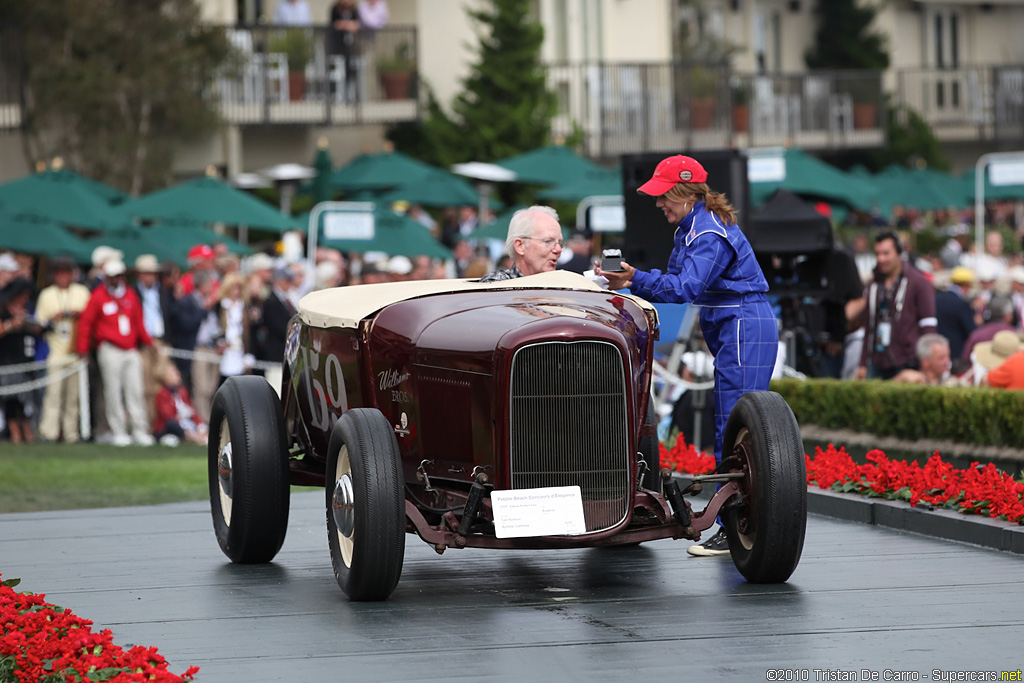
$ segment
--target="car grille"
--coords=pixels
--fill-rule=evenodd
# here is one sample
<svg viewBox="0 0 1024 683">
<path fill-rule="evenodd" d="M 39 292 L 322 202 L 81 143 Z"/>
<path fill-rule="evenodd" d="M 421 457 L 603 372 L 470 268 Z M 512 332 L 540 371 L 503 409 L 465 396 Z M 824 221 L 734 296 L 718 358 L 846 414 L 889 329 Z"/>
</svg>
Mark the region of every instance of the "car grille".
<svg viewBox="0 0 1024 683">
<path fill-rule="evenodd" d="M 576 342 L 548 342 L 522 347 L 513 356 L 510 387 L 510 444 L 512 489 L 520 489 L 580 485 L 587 531 L 596 532 L 613 527 L 626 517 L 630 500 L 630 477 L 629 436 L 623 361 L 619 350 L 612 343 L 593 341 Z"/>
</svg>

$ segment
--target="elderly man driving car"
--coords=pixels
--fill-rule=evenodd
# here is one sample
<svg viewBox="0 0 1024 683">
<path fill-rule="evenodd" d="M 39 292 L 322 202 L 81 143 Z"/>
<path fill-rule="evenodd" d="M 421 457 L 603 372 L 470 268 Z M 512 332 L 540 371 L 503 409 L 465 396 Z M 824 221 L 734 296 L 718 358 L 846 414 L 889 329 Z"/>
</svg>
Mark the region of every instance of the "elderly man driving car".
<svg viewBox="0 0 1024 683">
<path fill-rule="evenodd" d="M 554 270 L 563 247 L 562 231 L 556 211 L 550 207 L 535 205 L 516 212 L 511 219 L 506 244 L 506 250 L 513 260 L 513 267 L 506 269 L 494 271 L 481 278 L 480 282 L 492 282 L 512 279 Z"/>
</svg>

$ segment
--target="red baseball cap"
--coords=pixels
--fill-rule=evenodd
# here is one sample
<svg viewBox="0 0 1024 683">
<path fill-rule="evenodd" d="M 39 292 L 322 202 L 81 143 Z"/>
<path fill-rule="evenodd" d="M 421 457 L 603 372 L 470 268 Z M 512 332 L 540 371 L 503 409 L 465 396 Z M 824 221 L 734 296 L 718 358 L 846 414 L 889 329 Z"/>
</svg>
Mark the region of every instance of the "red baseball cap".
<svg viewBox="0 0 1024 683">
<path fill-rule="evenodd" d="M 703 183 L 707 181 L 707 173 L 703 166 L 693 158 L 681 155 L 675 155 L 659 162 L 651 179 L 638 188 L 638 192 L 654 196 L 659 196 L 665 193 L 678 183 Z"/>
<path fill-rule="evenodd" d="M 187 256 L 188 262 L 207 260 L 212 260 L 216 257 L 213 248 L 205 244 L 200 244 L 192 247 L 189 251 Z"/>
</svg>

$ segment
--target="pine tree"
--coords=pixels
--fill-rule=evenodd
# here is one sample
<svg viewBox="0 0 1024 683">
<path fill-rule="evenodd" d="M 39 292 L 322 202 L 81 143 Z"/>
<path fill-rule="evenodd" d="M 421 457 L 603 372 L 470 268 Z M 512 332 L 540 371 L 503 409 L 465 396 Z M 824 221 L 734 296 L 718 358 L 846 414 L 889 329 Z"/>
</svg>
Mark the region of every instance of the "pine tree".
<svg viewBox="0 0 1024 683">
<path fill-rule="evenodd" d="M 805 55 L 805 63 L 809 69 L 859 69 L 882 70 L 888 68 L 890 61 L 884 34 L 871 31 L 871 25 L 877 13 L 877 7 L 855 0 L 819 0 L 816 9 L 818 20 L 815 44 Z"/>
<path fill-rule="evenodd" d="M 431 163 L 447 167 L 453 163 L 472 160 L 491 161 L 535 149 L 549 142 L 551 120 L 555 112 L 556 97 L 548 88 L 545 69 L 540 62 L 540 50 L 543 39 L 543 27 L 529 16 L 532 0 L 493 0 L 490 8 L 478 11 L 467 10 L 470 17 L 475 20 L 480 41 L 477 56 L 470 73 L 463 81 L 463 91 L 452 101 L 452 116 L 447 116 L 432 94 L 428 94 L 427 115 L 422 124 L 397 127 L 388 133 L 396 147 Z"/>
</svg>

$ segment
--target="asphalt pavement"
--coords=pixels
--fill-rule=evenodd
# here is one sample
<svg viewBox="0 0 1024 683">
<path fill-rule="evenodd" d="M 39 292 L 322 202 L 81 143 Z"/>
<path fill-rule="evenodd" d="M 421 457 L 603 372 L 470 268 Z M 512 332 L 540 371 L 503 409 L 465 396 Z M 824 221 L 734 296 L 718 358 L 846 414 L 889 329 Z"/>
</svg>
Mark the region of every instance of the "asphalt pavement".
<svg viewBox="0 0 1024 683">
<path fill-rule="evenodd" d="M 294 494 L 288 537 L 274 563 L 261 566 L 232 566 L 217 548 L 206 502 L 145 507 L 0 515 L 0 570 L 6 578 L 21 577 L 20 590 L 47 593 L 47 599 L 112 630 L 116 644 L 156 646 L 176 673 L 200 665 L 199 681 L 554 681 L 703 680 L 720 681 L 937 680 L 984 680 L 952 677 L 949 672 L 1016 671 L 1024 665 L 1024 559 L 1012 553 L 811 514 L 802 561 L 788 584 L 746 584 L 728 558 L 690 558 L 686 541 L 661 540 L 633 548 L 542 551 L 449 550 L 441 557 L 415 536 L 408 536 L 404 573 L 391 600 L 381 603 L 349 603 L 334 581 L 327 546 L 321 492 Z"/>
</svg>

